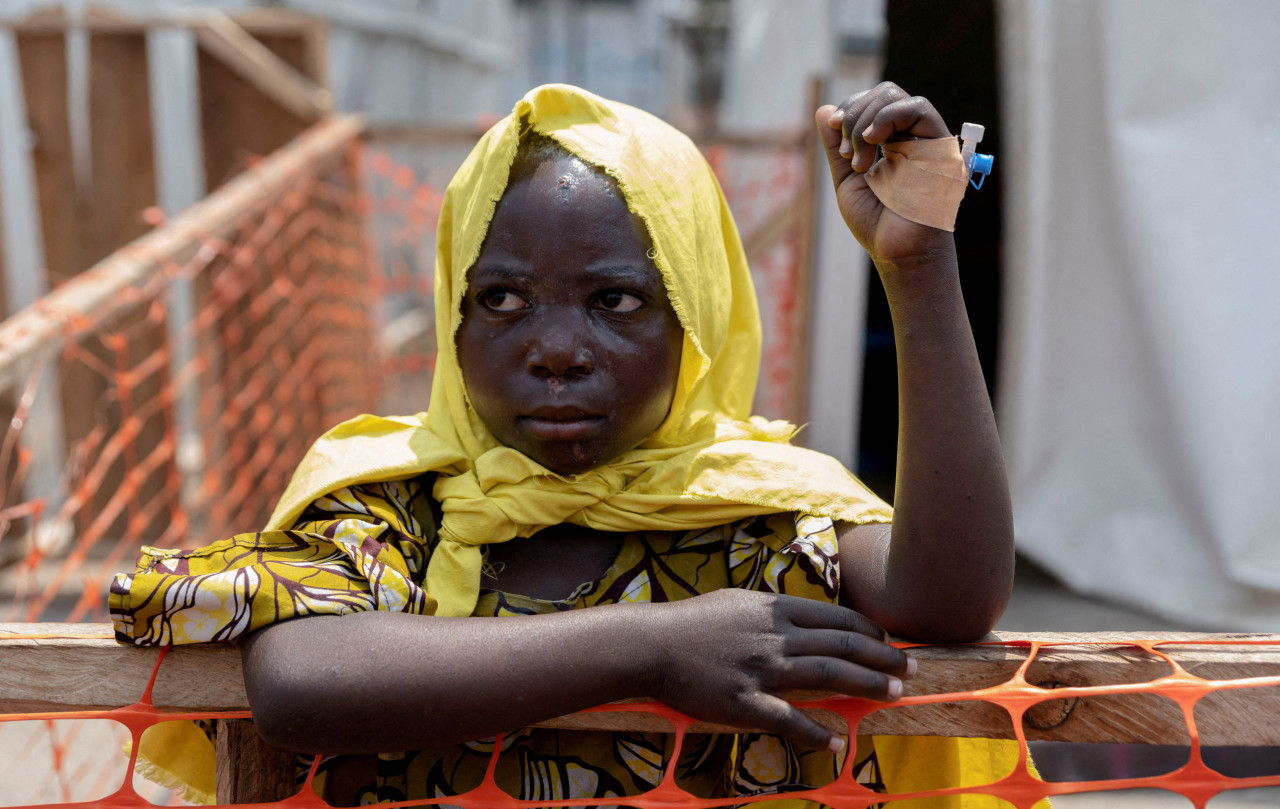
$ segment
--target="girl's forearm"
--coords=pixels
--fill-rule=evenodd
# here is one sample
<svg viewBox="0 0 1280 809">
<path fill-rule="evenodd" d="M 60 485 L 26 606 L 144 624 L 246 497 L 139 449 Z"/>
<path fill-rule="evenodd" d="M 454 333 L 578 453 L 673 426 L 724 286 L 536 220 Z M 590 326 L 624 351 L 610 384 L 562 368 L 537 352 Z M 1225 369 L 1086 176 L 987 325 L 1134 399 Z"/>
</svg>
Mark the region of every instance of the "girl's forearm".
<svg viewBox="0 0 1280 809">
<path fill-rule="evenodd" d="M 954 245 L 949 234 L 940 234 L 935 247 L 908 261 L 878 267 L 893 316 L 898 363 L 899 425 L 895 510 L 891 544 L 886 559 L 884 585 L 902 622 L 890 631 L 938 640 L 968 640 L 988 632 L 1005 608 L 1012 584 L 1013 558 L 1012 516 L 1000 443 L 961 292 Z"/>
<path fill-rule="evenodd" d="M 827 690 L 867 699 L 895 700 L 913 669 L 907 656 L 882 641 L 883 629 L 850 609 L 794 596 L 727 588 L 692 597 L 659 603 L 599 606 L 546 615 L 512 617 L 443 618 L 380 612 L 295 619 L 261 629 L 244 642 L 244 675 L 255 721 L 266 740 L 286 749 L 316 753 L 363 753 L 411 750 L 477 739 L 622 698 L 651 697 L 693 717 L 720 724 L 778 734 L 804 745 L 833 749 L 833 734 L 777 695 L 797 691 Z"/>
<path fill-rule="evenodd" d="M 646 605 L 626 605 L 516 618 L 439 618 L 376 611 L 345 616 L 315 616 L 278 623 L 254 633 L 243 645 L 244 676 L 255 720 L 262 736 L 279 747 L 307 753 L 367 753 L 414 749 L 432 745 L 473 740 L 621 698 L 652 694 L 651 669 L 656 657 L 646 646 L 651 623 Z"/>
</svg>

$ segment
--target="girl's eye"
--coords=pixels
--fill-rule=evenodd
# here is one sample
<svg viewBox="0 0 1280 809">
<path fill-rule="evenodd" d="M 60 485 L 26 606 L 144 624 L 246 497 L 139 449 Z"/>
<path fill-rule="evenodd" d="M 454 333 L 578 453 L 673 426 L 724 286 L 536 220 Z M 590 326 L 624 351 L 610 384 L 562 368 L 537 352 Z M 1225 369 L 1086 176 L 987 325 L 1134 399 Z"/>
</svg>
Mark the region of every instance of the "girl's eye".
<svg viewBox="0 0 1280 809">
<path fill-rule="evenodd" d="M 527 308 L 528 302 L 521 296 L 511 291 L 502 289 L 495 289 L 482 292 L 479 297 L 480 304 L 491 311 L 500 312 L 509 312 Z"/>
<path fill-rule="evenodd" d="M 636 295 L 621 291 L 608 291 L 598 296 L 598 303 L 601 308 L 611 312 L 626 313 L 634 312 L 643 306 L 644 301 Z"/>
</svg>

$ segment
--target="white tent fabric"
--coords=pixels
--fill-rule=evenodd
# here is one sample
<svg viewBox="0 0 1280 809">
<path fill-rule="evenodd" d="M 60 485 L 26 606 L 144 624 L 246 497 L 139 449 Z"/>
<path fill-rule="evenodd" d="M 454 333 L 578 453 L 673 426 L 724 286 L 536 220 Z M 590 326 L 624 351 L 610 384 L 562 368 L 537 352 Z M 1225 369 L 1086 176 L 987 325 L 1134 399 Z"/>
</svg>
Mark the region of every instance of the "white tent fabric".
<svg viewBox="0 0 1280 809">
<path fill-rule="evenodd" d="M 1198 628 L 1279 632 L 1280 628 L 1280 51 L 1280 5 L 1270 0 L 1076 0 L 1006 0 L 1001 7 L 1007 153 L 997 157 L 996 168 L 1007 192 L 1006 321 L 1000 413 L 1013 490 L 1019 548 L 1079 591 L 1133 604 Z"/>
</svg>

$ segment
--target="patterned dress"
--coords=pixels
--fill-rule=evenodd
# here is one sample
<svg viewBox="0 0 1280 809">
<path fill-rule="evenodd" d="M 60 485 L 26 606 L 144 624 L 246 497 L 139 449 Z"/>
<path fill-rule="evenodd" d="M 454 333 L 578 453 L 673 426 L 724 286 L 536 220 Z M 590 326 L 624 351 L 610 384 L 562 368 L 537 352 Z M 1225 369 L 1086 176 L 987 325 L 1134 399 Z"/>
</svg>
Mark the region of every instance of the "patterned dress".
<svg viewBox="0 0 1280 809">
<path fill-rule="evenodd" d="M 121 643 L 151 645 L 233 640 L 267 624 L 297 616 L 379 610 L 424 613 L 433 600 L 423 588 L 426 567 L 436 540 L 430 475 L 412 480 L 364 484 L 339 490 L 314 502 L 293 530 L 245 534 L 193 551 L 145 549 L 137 573 L 118 576 L 111 590 L 112 615 Z M 837 541 L 830 519 L 778 514 L 685 533 L 639 532 L 626 535 L 614 563 L 598 580 L 581 583 L 565 600 L 553 601 L 483 589 L 475 616 L 517 616 L 614 604 L 674 601 L 728 587 L 787 594 L 836 603 L 839 591 Z M 673 737 L 665 734 L 528 729 L 503 736 L 496 774 L 497 785 L 522 800 L 625 797 L 656 787 L 667 765 Z M 688 735 L 676 768 L 677 784 L 699 797 L 715 798 L 780 793 L 832 782 L 844 757 L 801 748 L 780 737 L 756 733 L 730 735 Z M 320 790 L 335 806 L 440 797 L 467 791 L 480 783 L 496 740 L 492 738 L 434 749 L 372 756 L 331 756 L 321 764 Z M 860 782 L 875 785 L 879 778 L 868 740 L 860 740 L 853 769 Z"/>
</svg>

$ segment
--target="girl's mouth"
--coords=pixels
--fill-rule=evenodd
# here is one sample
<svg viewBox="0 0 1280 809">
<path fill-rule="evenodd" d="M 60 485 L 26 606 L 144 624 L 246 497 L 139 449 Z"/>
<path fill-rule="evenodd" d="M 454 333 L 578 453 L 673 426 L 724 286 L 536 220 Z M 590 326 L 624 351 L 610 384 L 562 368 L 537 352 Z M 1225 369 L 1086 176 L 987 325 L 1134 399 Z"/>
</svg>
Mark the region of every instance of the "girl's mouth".
<svg viewBox="0 0 1280 809">
<path fill-rule="evenodd" d="M 565 418 L 545 416 L 520 416 L 520 422 L 526 433 L 537 439 L 544 441 L 573 441 L 582 440 L 592 436 L 604 421 L 602 416 L 572 415 Z"/>
</svg>

